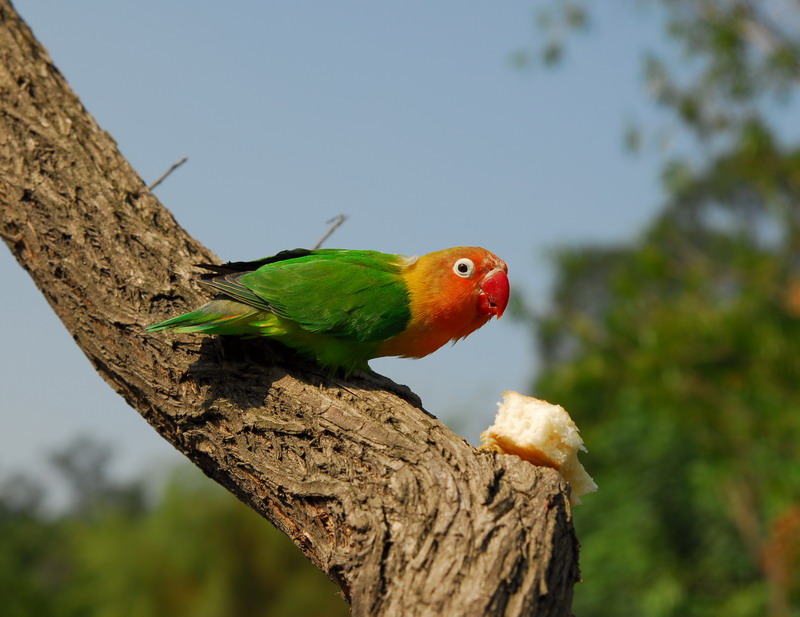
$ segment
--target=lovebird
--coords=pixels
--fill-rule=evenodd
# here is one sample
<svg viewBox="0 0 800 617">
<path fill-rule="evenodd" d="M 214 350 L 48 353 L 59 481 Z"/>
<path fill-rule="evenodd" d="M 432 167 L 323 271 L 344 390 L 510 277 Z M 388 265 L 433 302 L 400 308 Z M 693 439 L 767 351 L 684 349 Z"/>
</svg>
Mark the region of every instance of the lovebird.
<svg viewBox="0 0 800 617">
<path fill-rule="evenodd" d="M 508 303 L 510 289 L 505 262 L 487 250 L 476 247 L 455 247 L 417 257 L 410 257 L 367 250 L 324 249 L 313 250 L 301 249 L 283 251 L 273 256 L 250 262 L 232 262 L 221 265 L 197 265 L 209 271 L 200 276 L 200 281 L 219 293 L 213 300 L 193 311 L 147 327 L 149 331 L 172 330 L 180 332 L 266 336 L 297 350 L 327 368 L 349 373 L 356 369 L 369 370 L 368 360 L 382 356 L 424 357 L 450 342 L 466 337 L 495 316 L 501 317 Z"/>
</svg>

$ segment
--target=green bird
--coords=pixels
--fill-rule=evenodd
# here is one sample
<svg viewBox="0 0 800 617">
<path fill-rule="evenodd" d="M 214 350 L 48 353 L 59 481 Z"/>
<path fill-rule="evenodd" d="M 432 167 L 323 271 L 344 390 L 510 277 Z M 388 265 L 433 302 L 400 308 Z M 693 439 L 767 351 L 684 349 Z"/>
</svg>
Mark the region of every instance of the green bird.
<svg viewBox="0 0 800 617">
<path fill-rule="evenodd" d="M 147 330 L 267 336 L 299 351 L 325 367 L 350 372 L 355 369 L 368 369 L 367 360 L 381 356 L 424 357 L 445 344 L 465 337 L 483 325 L 493 316 L 501 317 L 508 303 L 509 289 L 506 264 L 488 250 L 475 247 L 456 247 L 413 258 L 367 250 L 324 249 L 315 250 L 294 249 L 255 261 L 199 266 L 210 271 L 199 278 L 218 293 L 217 297 L 192 312 L 149 326 Z"/>
</svg>

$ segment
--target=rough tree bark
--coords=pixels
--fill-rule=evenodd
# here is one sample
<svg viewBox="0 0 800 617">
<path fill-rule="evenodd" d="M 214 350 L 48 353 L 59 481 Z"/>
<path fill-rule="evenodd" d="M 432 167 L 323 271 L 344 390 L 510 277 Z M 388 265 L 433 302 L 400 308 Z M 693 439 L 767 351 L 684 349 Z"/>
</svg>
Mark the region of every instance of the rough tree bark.
<svg viewBox="0 0 800 617">
<path fill-rule="evenodd" d="M 415 395 L 380 376 L 361 376 L 345 381 L 330 377 L 270 342 L 144 333 L 142 326 L 186 309 L 204 298 L 194 280 L 193 264 L 217 258 L 177 225 L 120 154 L 111 138 L 97 126 L 8 1 L 0 2 L 0 233 L 101 376 L 165 438 L 209 475 L 285 532 L 341 588 L 355 616 L 490 615 L 568 616 L 577 569 L 577 548 L 563 482 L 555 471 L 532 466 L 514 457 L 478 452 L 423 410 Z"/>
</svg>

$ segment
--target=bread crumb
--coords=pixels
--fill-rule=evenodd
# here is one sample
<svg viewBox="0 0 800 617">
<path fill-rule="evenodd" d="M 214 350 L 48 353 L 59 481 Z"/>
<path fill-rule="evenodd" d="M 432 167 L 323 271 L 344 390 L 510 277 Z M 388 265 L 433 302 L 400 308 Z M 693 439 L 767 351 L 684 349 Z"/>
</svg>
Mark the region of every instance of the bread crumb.
<svg viewBox="0 0 800 617">
<path fill-rule="evenodd" d="M 577 451 L 586 451 L 576 425 L 567 412 L 560 406 L 513 391 L 505 391 L 503 395 L 503 402 L 498 404 L 498 411 L 494 424 L 481 434 L 481 448 L 517 456 L 535 465 L 550 467 L 557 470 L 571 486 L 570 503 L 575 506 L 581 503 L 580 496 L 597 490 L 597 486 L 577 458 Z"/>
</svg>

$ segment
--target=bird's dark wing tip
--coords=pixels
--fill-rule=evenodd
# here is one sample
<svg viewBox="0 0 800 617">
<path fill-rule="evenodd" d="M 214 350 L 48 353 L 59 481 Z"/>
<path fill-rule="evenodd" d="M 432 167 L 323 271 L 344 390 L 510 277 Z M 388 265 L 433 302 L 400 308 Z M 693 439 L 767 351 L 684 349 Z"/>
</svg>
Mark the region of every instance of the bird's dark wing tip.
<svg viewBox="0 0 800 617">
<path fill-rule="evenodd" d="M 227 262 L 224 264 L 194 264 L 195 266 L 209 271 L 216 275 L 223 274 L 221 275 L 247 272 L 256 270 L 264 265 L 306 256 L 312 254 L 313 250 L 297 248 L 299 249 L 284 250 L 272 256 L 252 261 L 245 261 Z M 201 277 L 207 277 L 212 275 L 204 274 Z"/>
</svg>

